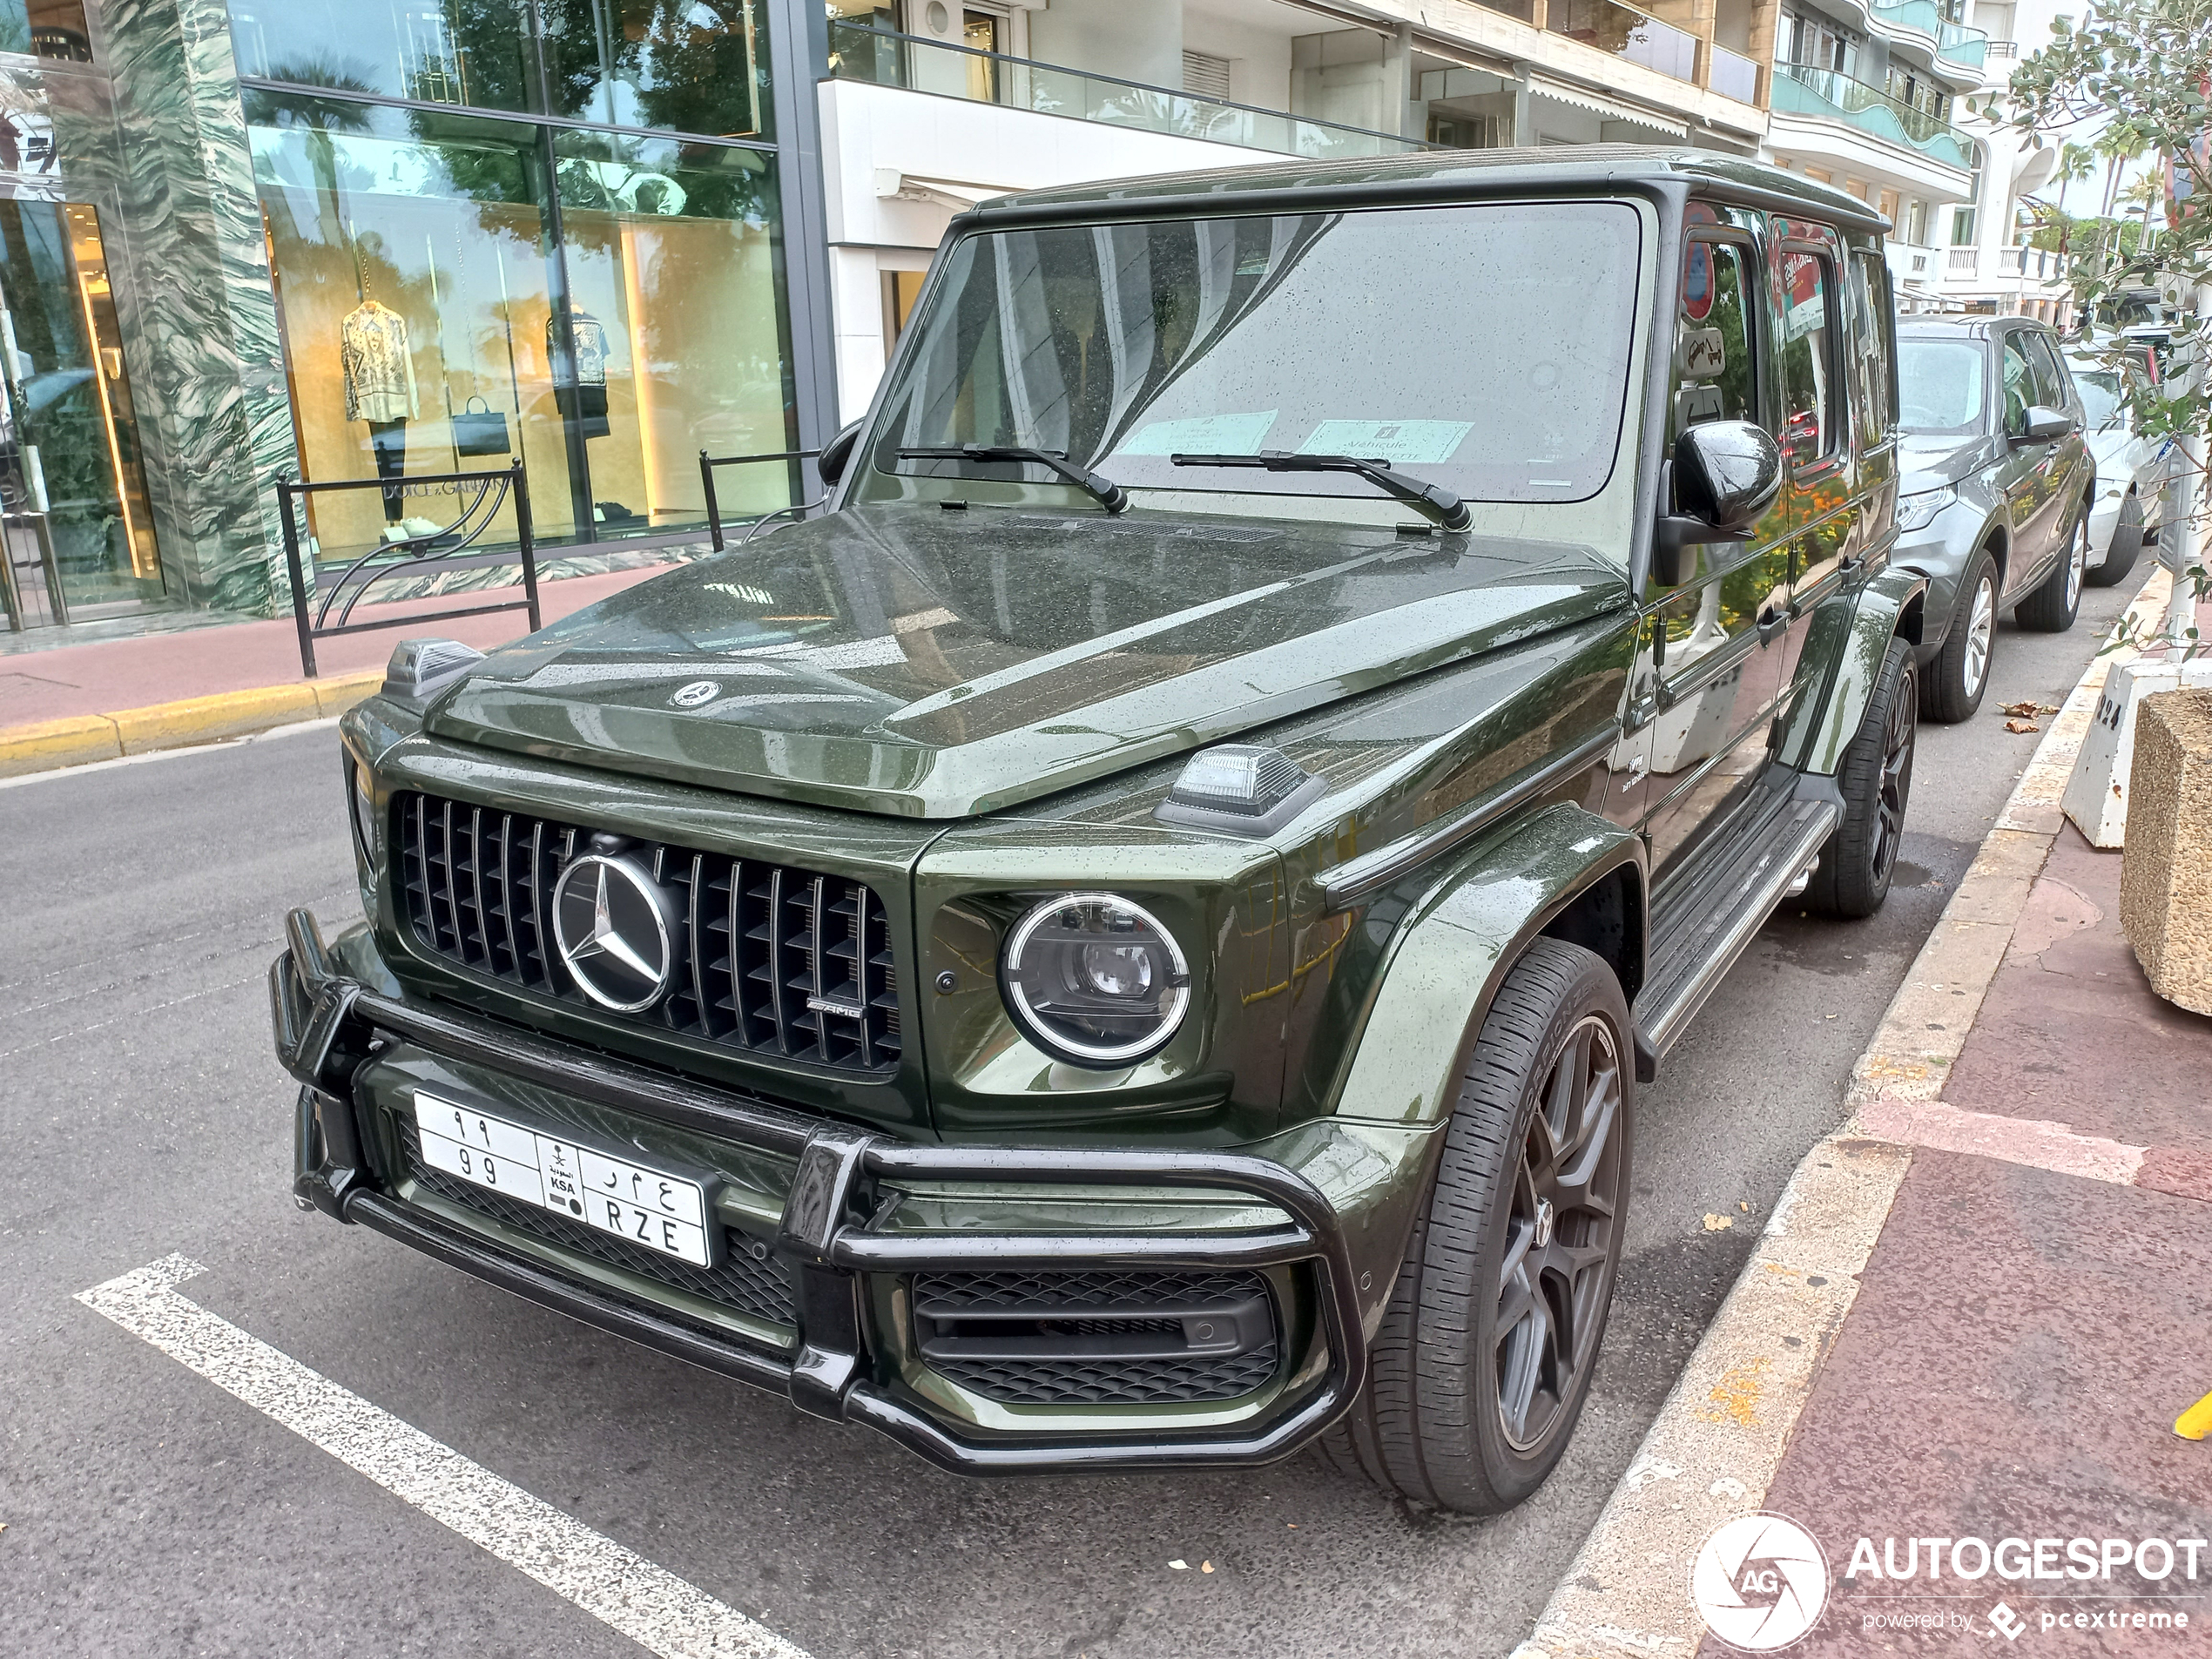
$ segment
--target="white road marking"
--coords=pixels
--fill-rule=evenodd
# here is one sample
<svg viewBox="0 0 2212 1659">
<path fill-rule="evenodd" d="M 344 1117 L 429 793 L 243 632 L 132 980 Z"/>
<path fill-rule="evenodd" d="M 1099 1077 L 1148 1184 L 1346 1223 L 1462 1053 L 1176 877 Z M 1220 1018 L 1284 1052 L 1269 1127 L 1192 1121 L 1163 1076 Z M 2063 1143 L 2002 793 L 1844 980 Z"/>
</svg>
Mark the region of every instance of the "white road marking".
<svg viewBox="0 0 2212 1659">
<path fill-rule="evenodd" d="M 670 1659 L 808 1659 L 803 1651 L 773 1632 L 181 1296 L 174 1286 L 206 1270 L 182 1255 L 173 1255 L 78 1294 L 78 1299 L 656 1655 Z"/>
</svg>

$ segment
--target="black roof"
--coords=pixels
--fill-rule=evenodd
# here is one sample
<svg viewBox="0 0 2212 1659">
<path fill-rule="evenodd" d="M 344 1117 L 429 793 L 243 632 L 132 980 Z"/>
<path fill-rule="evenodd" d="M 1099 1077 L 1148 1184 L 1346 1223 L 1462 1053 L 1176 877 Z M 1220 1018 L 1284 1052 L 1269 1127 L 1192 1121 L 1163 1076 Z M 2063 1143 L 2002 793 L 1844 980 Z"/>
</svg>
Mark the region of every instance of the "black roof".
<svg viewBox="0 0 2212 1659">
<path fill-rule="evenodd" d="M 1771 165 L 1696 148 L 1608 144 L 1474 150 L 1426 151 L 1389 157 L 1318 160 L 1287 156 L 1278 162 L 1115 180 L 1018 192 L 990 199 L 961 219 L 972 224 L 1017 219 L 1068 219 L 1168 208 L 1235 207 L 1244 199 L 1290 194 L 1430 200 L 1524 193 L 1537 188 L 1586 190 L 1673 181 L 1723 195 L 1799 202 L 1824 218 L 1862 231 L 1879 231 L 1888 222 L 1865 202 L 1842 191 Z"/>
</svg>

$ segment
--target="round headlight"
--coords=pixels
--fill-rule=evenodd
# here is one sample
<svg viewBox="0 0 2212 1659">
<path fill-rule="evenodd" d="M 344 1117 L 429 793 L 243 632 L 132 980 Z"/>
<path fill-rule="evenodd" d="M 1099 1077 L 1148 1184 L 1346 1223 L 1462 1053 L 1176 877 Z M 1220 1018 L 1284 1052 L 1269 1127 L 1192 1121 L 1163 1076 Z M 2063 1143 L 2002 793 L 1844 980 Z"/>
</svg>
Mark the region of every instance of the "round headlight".
<svg viewBox="0 0 2212 1659">
<path fill-rule="evenodd" d="M 1013 930 L 1002 958 L 1003 989 L 1008 1008 L 1027 1035 L 1048 1050 L 1079 1064 L 1103 1068 L 1126 1065 L 1158 1049 L 1178 1027 L 1189 1001 L 1189 974 L 1184 957 L 1169 932 L 1143 908 L 1110 894 L 1086 893 L 1047 900 L 1031 909 Z"/>
<path fill-rule="evenodd" d="M 353 823 L 361 851 L 374 864 L 376 846 L 374 807 L 368 773 L 360 765 L 349 759 L 347 765 L 350 803 Z"/>
</svg>

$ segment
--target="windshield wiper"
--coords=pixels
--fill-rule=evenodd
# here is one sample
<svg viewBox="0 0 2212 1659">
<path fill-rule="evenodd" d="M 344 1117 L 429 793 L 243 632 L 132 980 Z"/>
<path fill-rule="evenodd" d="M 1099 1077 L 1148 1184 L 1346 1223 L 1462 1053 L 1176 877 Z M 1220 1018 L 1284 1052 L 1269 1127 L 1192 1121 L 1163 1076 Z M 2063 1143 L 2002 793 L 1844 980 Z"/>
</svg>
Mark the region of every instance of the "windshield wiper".
<svg viewBox="0 0 2212 1659">
<path fill-rule="evenodd" d="M 1445 529 L 1460 532 L 1469 528 L 1473 518 L 1463 501 L 1453 492 L 1393 471 L 1387 460 L 1359 458 L 1347 455 L 1296 454 L 1281 451 L 1264 451 L 1250 455 L 1174 454 L 1170 457 L 1173 465 L 1263 469 L 1273 472 L 1345 472 L 1354 474 L 1419 511 Z"/>
<path fill-rule="evenodd" d="M 968 444 L 958 446 L 900 448 L 897 453 L 900 459 L 963 459 L 974 462 L 1027 462 L 1041 464 L 1097 500 L 1110 515 L 1125 511 L 1129 501 L 1125 489 L 1110 479 L 1069 462 L 1064 451 L 1052 452 L 1028 447 Z"/>
</svg>

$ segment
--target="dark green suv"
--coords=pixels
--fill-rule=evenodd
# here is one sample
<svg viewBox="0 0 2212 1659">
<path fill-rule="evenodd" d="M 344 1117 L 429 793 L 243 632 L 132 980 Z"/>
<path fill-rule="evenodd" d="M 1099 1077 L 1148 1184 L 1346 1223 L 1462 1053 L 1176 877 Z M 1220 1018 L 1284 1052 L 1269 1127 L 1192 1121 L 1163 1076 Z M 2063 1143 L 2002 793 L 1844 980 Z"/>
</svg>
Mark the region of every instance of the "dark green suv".
<svg viewBox="0 0 2212 1659">
<path fill-rule="evenodd" d="M 342 728 L 367 921 L 327 943 L 301 911 L 272 980 L 279 1053 L 297 1078 L 297 1196 L 574 1317 L 977 1473 L 1251 1465 L 1313 1442 L 1420 1503 L 1487 1512 L 1526 1497 L 1561 1456 L 1588 1388 L 1622 1248 L 1638 1088 L 1782 898 L 1858 917 L 1885 898 L 1910 783 L 1923 580 L 1888 569 L 1896 488 L 1892 314 L 1876 218 L 1863 203 L 1785 173 L 1700 153 L 1606 147 L 1299 165 L 1001 198 L 956 221 L 872 412 L 824 453 L 828 511 L 653 581 L 489 656 L 415 640 Z"/>
</svg>

